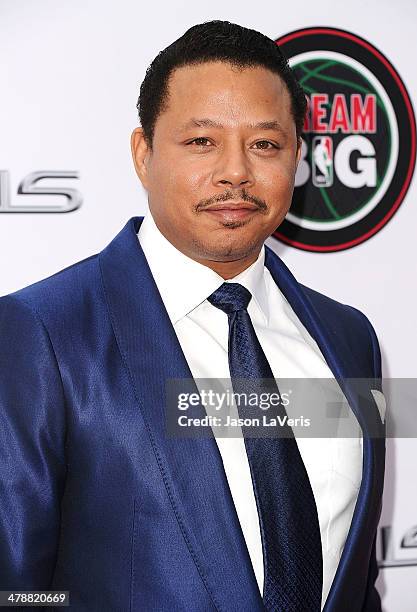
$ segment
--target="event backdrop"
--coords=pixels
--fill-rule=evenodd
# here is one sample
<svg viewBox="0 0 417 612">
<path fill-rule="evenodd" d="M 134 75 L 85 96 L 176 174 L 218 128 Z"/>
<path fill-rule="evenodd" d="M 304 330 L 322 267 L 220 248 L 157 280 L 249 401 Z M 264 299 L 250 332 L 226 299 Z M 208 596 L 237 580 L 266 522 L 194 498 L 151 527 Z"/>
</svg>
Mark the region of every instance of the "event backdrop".
<svg viewBox="0 0 417 612">
<path fill-rule="evenodd" d="M 137 123 L 136 104 L 140 83 L 151 58 L 193 24 L 212 19 L 225 19 L 256 29 L 281 42 L 310 99 L 310 113 L 306 123 L 303 152 L 292 209 L 283 225 L 267 243 L 280 255 L 301 282 L 363 311 L 373 323 L 381 343 L 384 378 L 416 378 L 415 348 L 417 344 L 416 231 L 416 187 L 412 180 L 415 152 L 415 131 L 412 105 L 417 106 L 416 32 L 417 4 L 412 0 L 329 1 L 288 3 L 273 1 L 246 2 L 213 0 L 209 3 L 188 2 L 81 0 L 0 0 L 0 258 L 1 262 L 0 291 L 2 295 L 32 283 L 102 249 L 130 218 L 147 210 L 146 194 L 139 185 L 130 157 L 130 134 Z M 385 545 L 378 548 L 381 570 L 377 585 L 387 612 L 411 612 L 417 609 L 417 540 L 416 439 L 388 439 L 385 495 L 380 529 Z"/>
</svg>

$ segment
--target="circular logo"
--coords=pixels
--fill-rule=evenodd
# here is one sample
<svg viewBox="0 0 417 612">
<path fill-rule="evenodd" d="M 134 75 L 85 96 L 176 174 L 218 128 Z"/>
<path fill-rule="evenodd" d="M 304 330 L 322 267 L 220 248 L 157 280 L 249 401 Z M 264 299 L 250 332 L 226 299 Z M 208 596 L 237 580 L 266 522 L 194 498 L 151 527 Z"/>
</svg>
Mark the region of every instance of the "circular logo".
<svg viewBox="0 0 417 612">
<path fill-rule="evenodd" d="M 408 93 L 399 75 L 384 55 L 368 42 L 354 34 L 336 28 L 314 27 L 292 32 L 275 40 L 288 60 L 308 99 L 308 109 L 304 125 L 301 158 L 297 171 L 292 205 L 284 221 L 273 234 L 278 240 L 303 250 L 322 252 L 329 252 L 347 249 L 363 242 L 379 231 L 392 217 L 400 205 L 408 189 L 414 169 L 416 153 L 416 127 L 414 113 Z"/>
</svg>

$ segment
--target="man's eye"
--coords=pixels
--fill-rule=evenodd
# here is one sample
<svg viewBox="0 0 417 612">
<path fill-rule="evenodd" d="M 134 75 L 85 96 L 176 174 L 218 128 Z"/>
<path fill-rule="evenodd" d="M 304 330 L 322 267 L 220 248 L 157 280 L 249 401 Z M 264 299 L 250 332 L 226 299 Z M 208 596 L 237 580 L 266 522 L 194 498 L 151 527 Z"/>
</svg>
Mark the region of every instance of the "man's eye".
<svg viewBox="0 0 417 612">
<path fill-rule="evenodd" d="M 276 148 L 277 150 L 278 146 L 277 145 L 269 141 L 263 140 L 264 141 L 259 141 L 254 145 L 264 145 L 258 148 L 260 148 L 260 150 L 267 150 L 271 148 Z M 268 146 L 269 145 L 271 146 Z"/>
<path fill-rule="evenodd" d="M 204 144 L 204 140 L 205 142 L 209 142 L 209 140 L 207 138 L 203 137 L 199 137 L 193 140 L 189 143 L 187 144 L 191 144 L 195 143 L 198 146 L 208 146 Z"/>
</svg>

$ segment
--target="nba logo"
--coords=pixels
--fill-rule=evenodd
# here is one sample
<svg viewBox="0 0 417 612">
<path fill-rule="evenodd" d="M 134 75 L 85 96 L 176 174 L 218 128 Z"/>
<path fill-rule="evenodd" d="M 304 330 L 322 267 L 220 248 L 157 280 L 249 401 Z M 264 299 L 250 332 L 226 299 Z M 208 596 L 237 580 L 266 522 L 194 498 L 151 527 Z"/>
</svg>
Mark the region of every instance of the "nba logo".
<svg viewBox="0 0 417 612">
<path fill-rule="evenodd" d="M 327 136 L 317 136 L 313 138 L 312 157 L 312 177 L 314 186 L 319 187 L 330 187 L 333 183 L 333 145 L 331 137 Z"/>
</svg>

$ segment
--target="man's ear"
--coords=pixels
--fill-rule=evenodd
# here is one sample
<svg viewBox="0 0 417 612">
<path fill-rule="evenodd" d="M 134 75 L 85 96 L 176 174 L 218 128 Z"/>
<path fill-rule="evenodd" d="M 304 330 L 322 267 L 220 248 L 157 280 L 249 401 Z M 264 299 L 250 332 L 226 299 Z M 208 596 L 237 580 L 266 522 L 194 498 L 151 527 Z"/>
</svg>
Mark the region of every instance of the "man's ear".
<svg viewBox="0 0 417 612">
<path fill-rule="evenodd" d="M 144 188 L 147 189 L 148 182 L 147 177 L 148 167 L 148 163 L 151 152 L 145 138 L 143 130 L 141 127 L 136 127 L 132 133 L 131 138 L 131 151 L 136 172 Z"/>
<path fill-rule="evenodd" d="M 303 142 L 301 136 L 299 136 L 298 138 L 297 136 L 297 141 L 296 160 L 296 169 L 298 166 L 298 164 L 300 160 L 302 149 L 302 144 Z"/>
</svg>

